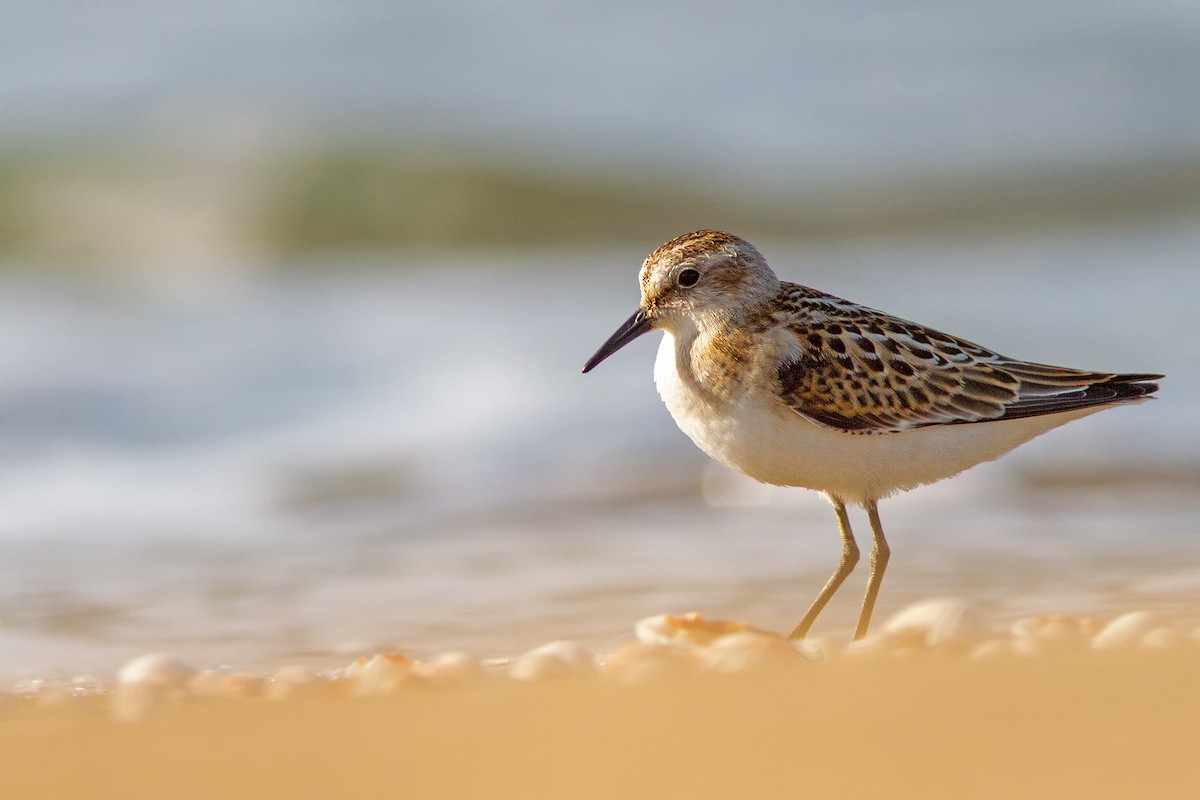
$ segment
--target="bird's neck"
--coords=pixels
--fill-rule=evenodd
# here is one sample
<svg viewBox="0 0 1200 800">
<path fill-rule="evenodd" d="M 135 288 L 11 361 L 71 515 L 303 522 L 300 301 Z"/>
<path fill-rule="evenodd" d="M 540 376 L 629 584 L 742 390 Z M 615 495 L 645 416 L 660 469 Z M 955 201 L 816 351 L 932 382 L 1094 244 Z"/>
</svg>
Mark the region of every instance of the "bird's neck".
<svg viewBox="0 0 1200 800">
<path fill-rule="evenodd" d="M 727 322 L 723 324 L 709 324 L 704 326 L 685 324 L 673 331 L 675 370 L 679 380 L 698 400 L 716 409 L 726 408 L 744 393 L 745 383 L 754 375 L 746 356 L 755 352 L 750 331 L 745 326 Z"/>
</svg>

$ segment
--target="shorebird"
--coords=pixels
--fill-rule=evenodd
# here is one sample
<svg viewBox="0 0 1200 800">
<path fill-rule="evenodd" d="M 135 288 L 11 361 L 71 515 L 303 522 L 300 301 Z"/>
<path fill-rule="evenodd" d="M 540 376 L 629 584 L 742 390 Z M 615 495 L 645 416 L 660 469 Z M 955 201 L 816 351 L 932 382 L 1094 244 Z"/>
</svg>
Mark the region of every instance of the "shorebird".
<svg viewBox="0 0 1200 800">
<path fill-rule="evenodd" d="M 858 562 L 860 553 L 847 516 L 847 503 L 864 507 L 873 533 L 869 580 L 853 638 L 865 637 L 890 554 L 878 513 L 877 502 L 893 494 L 943 479 L 1000 456 L 1050 429 L 1103 409 L 1148 400 L 1162 375 L 1094 372 L 1017 360 L 957 337 L 798 284 L 780 281 L 755 246 L 729 233 L 704 229 L 670 240 L 648 256 L 640 269 L 640 307 L 585 363 L 584 374 L 637 337 L 657 329 L 664 332 L 653 371 L 658 392 L 679 427 L 701 450 L 720 462 L 764 483 L 808 488 L 824 493 L 833 505 L 843 544 L 837 567 L 789 638 L 802 639 Z"/>
</svg>

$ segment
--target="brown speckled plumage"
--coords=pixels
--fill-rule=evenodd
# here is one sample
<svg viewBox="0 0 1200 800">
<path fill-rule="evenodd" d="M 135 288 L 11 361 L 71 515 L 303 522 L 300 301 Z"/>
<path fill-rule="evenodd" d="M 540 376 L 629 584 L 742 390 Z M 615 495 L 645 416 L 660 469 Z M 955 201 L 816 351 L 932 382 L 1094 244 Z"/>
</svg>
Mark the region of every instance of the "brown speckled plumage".
<svg viewBox="0 0 1200 800">
<path fill-rule="evenodd" d="M 1003 356 L 979 345 L 797 284 L 783 283 L 777 305 L 775 320 L 793 334 L 802 355 L 779 365 L 779 396 L 789 407 L 823 424 L 852 433 L 892 433 L 930 425 L 984 422 L 1068 411 L 1145 395 L 1155 391 L 1157 375 L 1102 373 L 1025 362 Z"/>
</svg>

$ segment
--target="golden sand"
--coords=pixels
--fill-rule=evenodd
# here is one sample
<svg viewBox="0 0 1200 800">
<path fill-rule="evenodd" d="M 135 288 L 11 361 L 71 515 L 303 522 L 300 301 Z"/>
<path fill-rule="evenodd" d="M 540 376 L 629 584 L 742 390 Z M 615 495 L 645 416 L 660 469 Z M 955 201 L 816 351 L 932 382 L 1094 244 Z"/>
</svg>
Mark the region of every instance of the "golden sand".
<svg viewBox="0 0 1200 800">
<path fill-rule="evenodd" d="M 389 656 L 361 661 L 356 675 L 313 681 L 299 673 L 293 691 L 259 691 L 247 676 L 232 676 L 224 693 L 218 676 L 208 676 L 206 695 L 155 690 L 154 699 L 126 722 L 113 717 L 119 694 L 10 698 L 0 710 L 0 797 L 7 798 L 730 798 L 876 797 L 881 798 L 1191 798 L 1200 793 L 1200 644 L 1185 637 L 1164 648 L 1047 647 L 1021 654 L 954 647 L 893 647 L 813 661 L 758 647 L 740 669 L 589 670 L 546 672 L 518 681 L 500 668 L 447 670 L 441 680 L 410 673 L 411 661 Z M 693 657 L 667 647 L 623 646 L 620 657 L 676 653 L 663 661 L 676 667 Z M 395 678 L 355 692 L 364 676 Z"/>
</svg>

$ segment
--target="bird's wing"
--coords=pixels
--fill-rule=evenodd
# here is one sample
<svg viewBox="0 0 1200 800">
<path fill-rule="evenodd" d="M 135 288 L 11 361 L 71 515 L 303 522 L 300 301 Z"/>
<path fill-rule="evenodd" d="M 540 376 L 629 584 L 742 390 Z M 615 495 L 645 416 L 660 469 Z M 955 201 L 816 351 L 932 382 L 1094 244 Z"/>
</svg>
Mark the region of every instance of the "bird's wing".
<svg viewBox="0 0 1200 800">
<path fill-rule="evenodd" d="M 924 426 L 992 421 L 1064 412 L 1135 399 L 1155 391 L 1158 375 L 1101 373 L 1025 362 L 1005 357 L 977 344 L 798 286 L 805 292 L 785 324 L 795 343 L 778 370 L 779 398 L 795 411 L 823 425 L 852 433 L 871 434 L 900 432 Z"/>
</svg>

